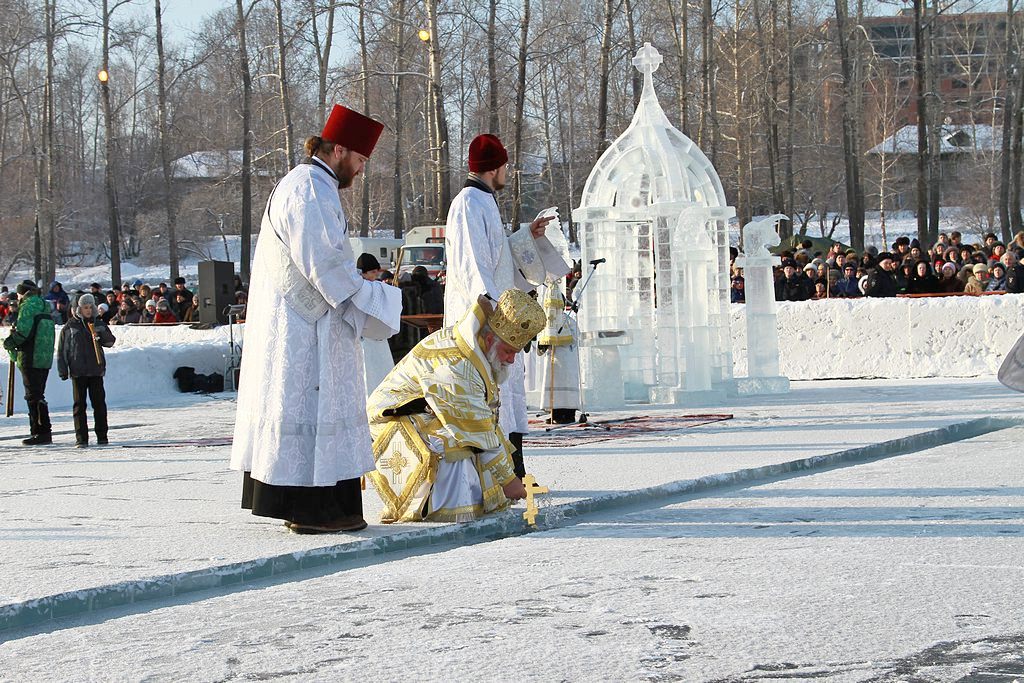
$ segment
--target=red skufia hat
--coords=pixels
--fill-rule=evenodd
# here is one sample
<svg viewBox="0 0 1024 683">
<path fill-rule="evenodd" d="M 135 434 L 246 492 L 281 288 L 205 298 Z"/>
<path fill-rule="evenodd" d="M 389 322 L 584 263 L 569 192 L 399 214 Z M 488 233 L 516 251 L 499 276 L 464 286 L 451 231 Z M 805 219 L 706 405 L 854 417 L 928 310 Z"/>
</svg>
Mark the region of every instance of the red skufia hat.
<svg viewBox="0 0 1024 683">
<path fill-rule="evenodd" d="M 335 104 L 320 136 L 323 140 L 334 143 L 367 157 L 371 155 L 383 129 L 383 124 L 341 105 Z"/>
<path fill-rule="evenodd" d="M 480 173 L 494 170 L 507 163 L 508 159 L 508 154 L 498 137 L 491 134 L 482 134 L 473 139 L 469 147 L 469 171 L 476 173 Z"/>
</svg>

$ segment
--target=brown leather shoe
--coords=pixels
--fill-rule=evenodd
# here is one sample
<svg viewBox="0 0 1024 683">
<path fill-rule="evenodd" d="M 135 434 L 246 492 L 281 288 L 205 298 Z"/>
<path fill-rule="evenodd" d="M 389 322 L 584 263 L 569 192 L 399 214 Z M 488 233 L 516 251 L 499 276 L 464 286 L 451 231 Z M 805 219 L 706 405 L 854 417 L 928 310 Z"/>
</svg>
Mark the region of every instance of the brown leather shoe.
<svg viewBox="0 0 1024 683">
<path fill-rule="evenodd" d="M 299 534 L 318 534 L 335 533 L 345 531 L 358 531 L 366 528 L 367 524 L 361 516 L 355 515 L 350 515 L 325 524 L 315 525 L 309 524 L 291 523 L 288 528 L 293 532 Z"/>
</svg>

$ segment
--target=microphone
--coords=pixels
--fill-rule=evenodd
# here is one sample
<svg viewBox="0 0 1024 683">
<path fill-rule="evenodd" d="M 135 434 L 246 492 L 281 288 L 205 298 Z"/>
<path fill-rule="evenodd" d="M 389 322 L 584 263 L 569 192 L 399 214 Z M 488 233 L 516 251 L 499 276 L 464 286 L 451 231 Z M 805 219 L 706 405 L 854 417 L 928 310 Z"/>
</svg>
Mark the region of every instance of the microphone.
<svg viewBox="0 0 1024 683">
<path fill-rule="evenodd" d="M 602 259 L 598 259 L 590 261 L 590 265 L 594 266 L 605 263 L 606 259 L 604 258 L 600 258 Z"/>
</svg>

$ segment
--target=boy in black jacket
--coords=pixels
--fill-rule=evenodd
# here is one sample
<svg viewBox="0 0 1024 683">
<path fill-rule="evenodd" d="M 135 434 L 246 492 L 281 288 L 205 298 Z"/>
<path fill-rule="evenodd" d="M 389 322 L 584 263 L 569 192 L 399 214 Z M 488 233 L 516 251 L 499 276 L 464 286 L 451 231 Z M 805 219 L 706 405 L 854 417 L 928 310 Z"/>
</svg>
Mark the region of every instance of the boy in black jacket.
<svg viewBox="0 0 1024 683">
<path fill-rule="evenodd" d="M 94 297 L 88 293 L 81 296 L 71 318 L 60 332 L 57 357 L 59 375 L 62 380 L 72 379 L 74 403 L 73 414 L 76 436 L 76 446 L 82 448 L 88 445 L 88 426 L 86 412 L 86 393 L 93 408 L 97 444 L 104 445 L 108 443 L 108 427 L 103 378 L 105 371 L 105 357 L 101 347 L 113 347 L 115 339 L 108 326 L 96 316 L 97 311 Z"/>
</svg>

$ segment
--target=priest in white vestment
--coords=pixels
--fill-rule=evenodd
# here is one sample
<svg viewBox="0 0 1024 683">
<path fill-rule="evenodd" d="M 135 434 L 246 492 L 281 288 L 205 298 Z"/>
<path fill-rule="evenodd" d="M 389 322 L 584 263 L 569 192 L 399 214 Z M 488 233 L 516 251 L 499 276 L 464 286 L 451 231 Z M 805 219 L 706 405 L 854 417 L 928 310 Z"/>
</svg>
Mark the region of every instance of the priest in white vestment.
<svg viewBox="0 0 1024 683">
<path fill-rule="evenodd" d="M 579 374 L 579 355 L 575 320 L 566 313 L 567 304 L 559 281 L 549 281 L 540 292 L 547 320 L 546 326 L 537 338 L 540 371 L 540 407 L 549 413 L 550 423 L 566 424 L 576 421 L 576 412 L 580 409 Z"/>
<path fill-rule="evenodd" d="M 245 333 L 231 467 L 244 472 L 242 505 L 256 515 L 281 519 L 296 533 L 326 533 L 364 529 L 360 477 L 374 467 L 366 413 L 361 337 L 386 338 L 397 331 L 401 312 L 400 291 L 385 284 L 364 280 L 357 269 L 347 233 L 347 225 L 338 190 L 350 186 L 370 155 L 382 130 L 382 124 L 336 104 L 321 134 L 305 141 L 309 160 L 293 169 L 274 188 L 265 211 L 255 253 Z"/>
<path fill-rule="evenodd" d="M 512 288 L 501 296 L 492 310 L 490 302 L 482 296 L 457 325 L 439 330 L 422 340 L 400 361 L 370 397 L 367 408 L 377 469 L 367 475 L 385 504 L 381 522 L 412 521 L 457 522 L 470 521 L 506 508 L 509 501 L 527 495 L 522 480 L 515 475 L 511 459 L 512 448 L 498 424 L 499 382 L 523 347 L 543 328 L 544 311 L 528 294 Z"/>
<path fill-rule="evenodd" d="M 539 218 L 532 222 L 529 231 L 521 230 L 507 236 L 494 194 L 506 185 L 508 155 L 500 140 L 494 135 L 484 134 L 476 137 L 469 146 L 469 176 L 464 187 L 451 203 L 446 224 L 446 253 L 445 326 L 452 326 L 462 319 L 481 294 L 496 300 L 509 288 L 529 291 L 549 278 L 564 277 L 571 268 L 556 251 L 544 235 L 547 224 L 553 217 Z M 526 474 L 522 453 L 522 438 L 528 431 L 524 362 L 519 354 L 501 388 L 500 426 L 514 446 L 513 459 L 516 474 L 521 478 Z"/>
</svg>

